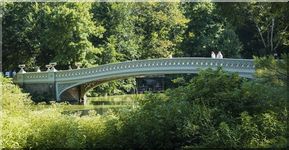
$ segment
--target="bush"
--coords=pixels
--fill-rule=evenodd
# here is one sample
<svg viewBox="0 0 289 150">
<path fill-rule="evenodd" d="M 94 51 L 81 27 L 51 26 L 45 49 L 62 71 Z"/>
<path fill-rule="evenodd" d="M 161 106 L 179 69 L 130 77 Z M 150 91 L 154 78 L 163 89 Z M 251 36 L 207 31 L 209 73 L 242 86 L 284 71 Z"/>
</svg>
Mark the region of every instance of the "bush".
<svg viewBox="0 0 289 150">
<path fill-rule="evenodd" d="M 21 89 L 12 83 L 11 80 L 1 77 L 3 88 L 3 111 L 2 113 L 3 119 L 1 123 L 3 132 L 2 133 L 3 148 L 31 148 L 42 149 L 65 148 L 79 148 L 102 147 L 107 146 L 102 144 L 103 140 L 103 137 L 108 129 L 104 130 L 103 129 L 109 121 L 108 117 L 104 116 L 101 117 L 93 115 L 85 117 L 81 117 L 76 115 L 65 115 L 61 113 L 62 109 L 62 104 L 53 103 L 45 108 L 43 104 L 35 105 L 27 94 L 21 92 Z M 97 143 L 101 143 L 98 146 Z M 97 146 L 94 145 L 95 142 Z"/>
<path fill-rule="evenodd" d="M 286 111 L 286 87 L 274 86 L 270 84 L 258 83 L 258 81 L 250 81 L 241 78 L 236 74 L 228 74 L 220 69 L 215 71 L 211 70 L 202 71 L 199 75 L 186 85 L 173 90 L 168 90 L 163 94 L 157 95 L 148 94 L 140 103 L 140 107 L 122 119 L 123 125 L 121 132 L 121 145 L 126 148 L 156 149 L 179 148 L 192 148 L 213 147 L 226 148 L 231 147 L 248 148 L 265 147 L 263 148 L 274 147 L 285 147 L 287 143 L 285 131 L 286 119 L 286 115 L 284 115 Z"/>
<path fill-rule="evenodd" d="M 162 94 L 147 94 L 143 97 L 137 100 L 138 106 L 134 108 L 125 108 L 117 114 L 111 112 L 105 115 L 99 116 L 95 112 L 91 111 L 88 116 L 72 115 L 62 114 L 62 109 L 67 107 L 55 102 L 48 106 L 39 104 L 33 107 L 31 99 L 9 80 L 3 79 L 3 127 L 2 125 L 3 132 L 2 139 L 4 148 L 25 148 L 48 149 L 58 148 L 103 149 L 167 149 L 216 147 L 221 148 L 226 148 L 230 147 L 239 148 L 255 148 L 259 147 L 268 148 L 283 148 L 287 146 L 286 122 L 288 119 L 288 113 L 286 107 L 286 87 L 270 83 L 267 84 L 262 81 L 250 81 L 241 78 L 235 74 L 228 74 L 220 69 L 215 71 L 211 70 L 201 71 L 199 75 L 186 84 L 173 90 L 168 90 Z"/>
<path fill-rule="evenodd" d="M 2 83 L 3 92 L 1 96 L 2 100 L 2 107 L 1 114 L 2 118 L 1 121 L 2 133 L 2 137 L 3 147 L 6 148 L 18 148 L 25 147 L 27 142 L 26 140 L 30 132 L 30 122 L 28 118 L 25 116 L 28 116 L 29 112 L 29 103 L 33 102 L 29 99 L 28 94 L 22 93 L 20 88 L 13 84 L 11 80 L 0 76 L 0 81 L 1 79 Z"/>
<path fill-rule="evenodd" d="M 74 117 L 72 116 L 68 116 L 62 115 L 59 111 L 51 109 L 46 110 L 36 111 L 31 112 L 30 117 L 30 121 L 32 130 L 31 133 L 28 138 L 27 137 L 28 142 L 27 146 L 32 147 L 38 149 L 43 149 L 64 148 L 84 148 L 85 140 L 85 136 L 79 132 L 79 127 L 78 123 Z"/>
</svg>

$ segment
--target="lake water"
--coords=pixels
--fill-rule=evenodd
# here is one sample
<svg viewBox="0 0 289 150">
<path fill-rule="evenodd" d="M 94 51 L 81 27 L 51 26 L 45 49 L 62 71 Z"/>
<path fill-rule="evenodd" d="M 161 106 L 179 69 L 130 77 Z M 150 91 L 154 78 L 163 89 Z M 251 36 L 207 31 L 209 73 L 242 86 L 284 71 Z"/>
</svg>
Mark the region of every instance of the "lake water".
<svg viewBox="0 0 289 150">
<path fill-rule="evenodd" d="M 130 106 L 135 106 L 136 104 L 136 100 L 144 96 L 141 94 L 132 94 L 130 95 L 120 95 L 114 96 L 94 97 L 88 97 L 87 100 L 87 104 L 85 105 L 69 105 L 67 110 L 62 113 L 67 114 L 79 114 L 80 116 L 87 115 L 93 110 L 98 114 L 102 115 L 108 112 L 109 111 L 117 112 L 118 111 L 121 109 L 126 108 Z"/>
</svg>

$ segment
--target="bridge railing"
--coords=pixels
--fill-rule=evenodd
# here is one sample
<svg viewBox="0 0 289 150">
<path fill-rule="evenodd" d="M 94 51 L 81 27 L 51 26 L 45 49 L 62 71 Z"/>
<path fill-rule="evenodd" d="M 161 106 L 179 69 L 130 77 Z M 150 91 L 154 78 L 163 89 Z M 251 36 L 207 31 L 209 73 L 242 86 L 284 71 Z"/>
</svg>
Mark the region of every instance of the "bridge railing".
<svg viewBox="0 0 289 150">
<path fill-rule="evenodd" d="M 88 75 L 99 74 L 99 75 L 111 72 L 117 72 L 127 70 L 138 70 L 143 71 L 147 69 L 154 68 L 160 68 L 183 67 L 187 67 L 206 68 L 210 68 L 223 67 L 224 69 L 237 70 L 241 72 L 243 71 L 254 70 L 254 65 L 253 60 L 243 59 L 221 59 L 199 58 L 173 58 L 171 59 L 158 59 L 144 60 L 124 62 L 104 65 L 99 66 L 90 68 L 86 68 L 74 70 L 64 71 L 60 71 L 56 73 L 56 78 L 59 79 L 66 78 L 71 77 L 69 78 L 80 77 L 86 75 Z"/>
<path fill-rule="evenodd" d="M 28 72 L 26 73 L 25 74 L 24 78 L 25 80 L 36 79 L 37 81 L 37 79 L 41 80 L 46 79 L 48 79 L 48 72 Z"/>
<path fill-rule="evenodd" d="M 188 68 L 212 68 L 221 67 L 225 70 L 239 72 L 251 72 L 255 70 L 254 62 L 250 59 L 222 59 L 200 58 L 196 58 L 190 57 L 192 58 L 172 58 L 140 60 L 135 61 L 131 61 L 116 63 L 103 65 L 90 68 L 85 68 L 69 70 L 54 72 L 53 73 L 55 80 L 60 80 L 70 78 L 82 78 L 86 76 L 99 75 L 99 76 L 111 73 L 115 73 L 120 72 L 132 70 L 133 71 L 144 71 L 154 69 L 166 69 L 173 68 L 177 69 Z M 45 80 L 49 78 L 49 73 L 51 74 L 52 72 L 29 72 L 22 74 L 25 81 L 29 80 L 36 81 Z"/>
</svg>

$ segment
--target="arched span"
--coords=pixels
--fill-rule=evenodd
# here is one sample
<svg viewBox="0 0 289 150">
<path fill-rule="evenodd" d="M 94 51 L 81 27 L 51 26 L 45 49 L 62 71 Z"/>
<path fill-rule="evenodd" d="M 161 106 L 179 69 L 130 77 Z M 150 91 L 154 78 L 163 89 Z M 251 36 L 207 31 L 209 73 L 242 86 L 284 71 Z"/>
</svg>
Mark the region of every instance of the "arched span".
<svg viewBox="0 0 289 150">
<path fill-rule="evenodd" d="M 215 69 L 221 66 L 225 71 L 232 72 L 237 72 L 241 77 L 252 78 L 255 71 L 253 60 L 249 59 L 214 59 L 210 58 L 188 57 L 186 58 L 171 58 L 155 59 L 131 61 L 109 64 L 88 68 L 68 70 L 53 72 L 54 71 L 42 72 L 21 72 L 17 73 L 13 80 L 22 87 L 31 93 L 37 93 L 40 95 L 47 93 L 52 96 L 48 98 L 60 99 L 60 95 L 65 92 L 69 91 L 71 95 L 80 99 L 88 89 L 98 84 L 117 79 L 143 75 L 168 74 L 194 73 L 198 73 L 200 69 L 210 68 Z"/>
<path fill-rule="evenodd" d="M 173 58 L 171 59 L 157 59 L 145 60 L 133 61 L 110 64 L 89 68 L 80 69 L 68 71 L 62 71 L 56 73 L 56 88 L 57 100 L 60 100 L 60 95 L 64 92 L 74 87 L 79 87 L 80 93 L 79 92 L 80 97 L 83 96 L 86 91 L 98 84 L 112 80 L 142 75 L 171 74 L 194 73 L 198 73 L 200 69 L 204 69 L 209 68 L 215 69 L 221 67 L 226 71 L 231 72 L 235 72 L 239 73 L 241 77 L 253 78 L 253 74 L 255 71 L 254 67 L 253 60 L 243 59 L 222 59 L 200 58 Z"/>
</svg>

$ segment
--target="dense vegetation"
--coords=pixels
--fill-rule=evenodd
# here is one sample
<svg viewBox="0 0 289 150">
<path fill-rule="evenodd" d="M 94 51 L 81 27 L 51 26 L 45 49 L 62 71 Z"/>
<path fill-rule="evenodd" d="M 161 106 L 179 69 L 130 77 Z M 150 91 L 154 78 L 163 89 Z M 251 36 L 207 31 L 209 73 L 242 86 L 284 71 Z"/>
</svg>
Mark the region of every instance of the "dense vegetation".
<svg viewBox="0 0 289 150">
<path fill-rule="evenodd" d="M 39 66 L 44 69 L 44 65 L 54 61 L 58 63 L 56 69 L 67 69 L 70 64 L 73 68 L 75 62 L 81 62 L 84 67 L 129 60 L 167 57 L 171 55 L 176 56 L 198 56 L 205 57 L 210 56 L 211 51 L 222 51 L 225 58 L 253 58 L 253 55 L 260 56 L 277 53 L 279 57 L 289 48 L 288 33 L 289 14 L 288 3 L 163 3 L 145 2 L 147 3 L 4 3 L 3 32 L 3 70 L 17 70 L 17 65 L 23 63 L 27 65 L 26 69 L 31 71 L 32 67 Z M 96 89 L 99 93 L 115 94 L 130 91 L 135 84 L 134 78 L 104 84 Z"/>
<path fill-rule="evenodd" d="M 280 61 L 266 58 L 257 59 L 258 65 L 257 66 L 258 78 L 251 81 L 240 77 L 236 74 L 229 74 L 219 69 L 215 71 L 209 69 L 202 71 L 194 78 L 183 86 L 172 90 L 168 90 L 163 94 L 149 94 L 137 100 L 138 106 L 134 108 L 125 108 L 117 113 L 110 112 L 105 115 L 97 115 L 92 110 L 88 116 L 71 115 L 67 115 L 61 113 L 64 104 L 54 104 L 47 108 L 42 108 L 40 104 L 36 109 L 32 109 L 32 102 L 27 94 L 22 93 L 18 87 L 12 84 L 10 80 L 1 77 L 3 84 L 3 93 L 2 130 L 3 148 L 34 148 L 39 149 L 62 148 L 87 148 L 136 149 L 140 148 L 145 149 L 184 148 L 217 147 L 221 148 L 228 147 L 250 148 L 259 147 L 268 147 L 279 148 L 288 146 L 288 132 L 287 128 L 288 114 L 287 99 L 288 67 L 288 56 L 284 55 L 284 61 Z M 274 74 L 275 78 L 270 78 L 267 73 Z"/>
<path fill-rule="evenodd" d="M 9 148 L 29 148 L 42 149 L 63 148 L 136 149 L 163 149 L 216 148 L 281 148 L 288 147 L 288 92 L 289 78 L 288 74 L 289 60 L 288 56 L 289 42 L 289 14 L 288 3 L 158 3 L 152 2 L 136 3 L 0 3 L 3 8 L 3 71 L 16 70 L 19 63 L 25 63 L 29 72 L 36 66 L 43 66 L 53 61 L 58 62 L 57 69 L 68 69 L 69 64 L 73 69 L 76 62 L 80 62 L 83 67 L 87 67 L 116 62 L 139 59 L 192 56 L 205 57 L 210 56 L 211 51 L 222 51 L 225 57 L 236 58 L 252 58 L 256 56 L 268 56 L 266 57 L 255 57 L 256 65 L 256 77 L 253 81 L 239 77 L 238 74 L 229 74 L 221 69 L 215 70 L 204 70 L 194 77 L 177 78 L 172 81 L 179 87 L 170 89 L 161 94 L 147 94 L 134 100 L 136 107 L 125 107 L 116 112 L 110 111 L 104 115 L 97 115 L 95 111 L 90 111 L 89 115 L 67 114 L 62 112 L 70 105 L 59 103 L 53 103 L 51 105 L 35 104 L 28 94 L 24 92 L 10 80 L 1 76 L 1 107 L 1 138 L 0 147 Z M 101 94 L 116 94 L 130 91 L 135 86 L 135 80 L 131 78 L 102 84 L 95 91 Z M 277 59 L 270 55 L 277 53 Z"/>
</svg>

